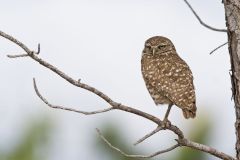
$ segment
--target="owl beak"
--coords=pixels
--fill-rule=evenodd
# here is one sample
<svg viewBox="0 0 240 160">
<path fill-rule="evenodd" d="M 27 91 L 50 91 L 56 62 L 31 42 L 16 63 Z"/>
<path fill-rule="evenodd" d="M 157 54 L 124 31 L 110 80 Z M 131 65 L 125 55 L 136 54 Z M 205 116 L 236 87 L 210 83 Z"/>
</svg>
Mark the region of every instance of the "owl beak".
<svg viewBox="0 0 240 160">
<path fill-rule="evenodd" d="M 152 54 L 154 55 L 156 51 L 154 47 L 152 50 Z"/>
</svg>

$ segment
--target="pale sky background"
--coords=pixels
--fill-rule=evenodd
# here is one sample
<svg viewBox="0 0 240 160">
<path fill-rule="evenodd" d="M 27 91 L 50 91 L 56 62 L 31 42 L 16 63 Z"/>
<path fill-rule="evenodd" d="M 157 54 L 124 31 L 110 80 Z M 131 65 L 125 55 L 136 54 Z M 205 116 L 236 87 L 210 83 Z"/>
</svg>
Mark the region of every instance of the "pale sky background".
<svg viewBox="0 0 240 160">
<path fill-rule="evenodd" d="M 43 0 L 39 1 L 33 0 L 10 0 L 6 1 L 0 0 L 0 30 L 12 35 L 27 45 L 30 49 L 37 49 L 37 44 L 41 42 L 41 51 L 40 56 L 66 73 L 76 79 L 81 78 L 83 82 L 92 85 L 105 93 L 114 100 L 152 114 L 159 117 L 164 115 L 166 107 L 156 107 L 148 93 L 141 75 L 140 66 L 141 53 L 146 39 L 156 35 L 166 36 L 172 40 L 179 54 L 189 65 L 193 72 L 197 98 L 197 117 L 193 120 L 185 120 L 179 108 L 175 107 L 171 112 L 170 119 L 186 133 L 195 128 L 194 123 L 203 116 L 208 115 L 214 123 L 213 133 L 208 144 L 224 152 L 234 155 L 235 139 L 234 124 L 235 114 L 233 104 L 231 100 L 231 87 L 229 74 L 230 62 L 227 47 L 223 47 L 213 55 L 209 55 L 210 50 L 227 41 L 226 33 L 215 32 L 201 26 L 184 2 L 180 0 L 86 0 Z M 86 91 L 74 87 L 51 72 L 28 58 L 12 59 L 7 58 L 6 54 L 18 54 L 24 53 L 18 46 L 0 37 L 0 71 L 1 75 L 0 92 L 1 101 L 0 106 L 0 145 L 7 149 L 14 145 L 21 135 L 21 132 L 29 119 L 48 115 L 58 122 L 51 153 L 48 158 L 52 160 L 103 159 L 92 148 L 90 138 L 97 136 L 95 132 L 96 127 L 101 129 L 101 125 L 107 121 L 116 126 L 129 138 L 129 145 L 154 128 L 155 124 L 136 116 L 119 111 L 115 111 L 89 117 L 69 112 L 50 109 L 35 95 L 31 78 L 36 77 L 40 91 L 50 102 L 67 106 L 74 106 L 82 110 L 94 110 L 109 107 L 101 99 Z M 189 0 L 203 21 L 218 28 L 225 28 L 224 8 L 220 0 L 201 1 L 197 0 Z M 137 148 L 148 148 L 150 152 L 162 149 L 174 142 L 175 135 L 169 136 L 169 132 L 164 132 L 154 136 Z M 218 159 L 210 155 L 208 159 Z M 165 158 L 170 154 L 164 154 Z"/>
</svg>

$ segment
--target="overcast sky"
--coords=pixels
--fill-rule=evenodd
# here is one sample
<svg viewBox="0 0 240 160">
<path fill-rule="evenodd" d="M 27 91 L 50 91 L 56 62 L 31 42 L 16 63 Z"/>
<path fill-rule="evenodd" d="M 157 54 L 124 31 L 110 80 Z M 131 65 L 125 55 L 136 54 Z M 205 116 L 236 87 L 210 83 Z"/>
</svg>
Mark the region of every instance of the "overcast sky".
<svg viewBox="0 0 240 160">
<path fill-rule="evenodd" d="M 197 99 L 197 117 L 193 120 L 185 120 L 179 108 L 172 109 L 170 117 L 172 123 L 176 124 L 187 133 L 198 119 L 207 115 L 211 118 L 215 125 L 210 145 L 229 154 L 234 154 L 235 137 L 234 132 L 234 108 L 231 99 L 231 88 L 229 75 L 230 63 L 226 45 L 211 56 L 210 51 L 219 45 L 227 41 L 226 33 L 215 32 L 202 27 L 184 2 L 177 0 L 92 0 L 44 0 L 40 1 L 28 0 L 10 0 L 8 1 L 0 1 L 0 17 L 1 21 L 0 30 L 12 35 L 27 45 L 31 49 L 37 49 L 37 44 L 41 42 L 41 50 L 40 57 L 55 65 L 69 75 L 76 79 L 81 78 L 82 81 L 99 89 L 118 102 L 137 108 L 160 117 L 164 115 L 167 106 L 156 107 L 148 93 L 141 75 L 140 66 L 141 54 L 145 40 L 156 35 L 166 36 L 172 40 L 180 56 L 189 64 L 193 73 Z M 97 155 L 93 154 L 87 136 L 95 134 L 94 128 L 101 127 L 101 123 L 108 121 L 117 126 L 127 135 L 132 143 L 137 139 L 154 128 L 154 124 L 136 116 L 116 111 L 100 115 L 87 117 L 72 113 L 50 109 L 41 102 L 34 92 L 31 78 L 36 77 L 41 93 L 52 103 L 75 107 L 84 110 L 93 110 L 109 106 L 100 99 L 87 91 L 74 87 L 43 67 L 28 58 L 8 59 L 5 54 L 19 54 L 24 53 L 20 48 L 0 37 L 0 71 L 1 75 L 0 92 L 1 101 L 0 106 L 0 138 L 0 145 L 13 145 L 27 120 L 31 117 L 50 115 L 59 122 L 58 131 L 55 135 L 55 149 L 51 156 L 51 160 L 66 159 L 74 160 L 87 158 L 98 159 Z M 207 23 L 218 28 L 225 28 L 224 8 L 220 0 L 213 0 L 206 2 L 195 0 L 189 1 L 202 19 Z M 159 134 L 151 139 L 144 145 L 150 148 L 149 151 L 154 151 L 168 145 L 172 138 L 166 139 L 167 134 Z M 154 140 L 166 142 L 159 145 Z"/>
</svg>

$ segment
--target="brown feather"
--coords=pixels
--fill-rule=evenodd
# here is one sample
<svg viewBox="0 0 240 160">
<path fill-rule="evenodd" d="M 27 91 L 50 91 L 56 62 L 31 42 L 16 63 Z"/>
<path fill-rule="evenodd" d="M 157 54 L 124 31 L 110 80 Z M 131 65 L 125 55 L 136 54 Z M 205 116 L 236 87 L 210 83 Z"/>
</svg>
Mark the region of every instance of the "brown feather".
<svg viewBox="0 0 240 160">
<path fill-rule="evenodd" d="M 193 82 L 193 77 L 190 69 L 184 60 L 181 59 L 177 54 L 175 48 L 171 42 L 168 43 L 173 46 L 172 49 L 169 49 L 161 53 L 161 49 L 153 54 L 149 49 L 145 48 L 143 52 L 141 63 L 142 74 L 148 90 L 156 105 L 161 104 L 174 104 L 183 110 L 183 114 L 185 118 L 194 118 L 196 114 L 196 110 L 197 110 L 195 101 L 195 94 Z M 155 39 L 154 44 L 156 45 L 161 42 L 161 38 L 159 39 Z M 166 39 L 162 41 L 166 43 Z"/>
</svg>

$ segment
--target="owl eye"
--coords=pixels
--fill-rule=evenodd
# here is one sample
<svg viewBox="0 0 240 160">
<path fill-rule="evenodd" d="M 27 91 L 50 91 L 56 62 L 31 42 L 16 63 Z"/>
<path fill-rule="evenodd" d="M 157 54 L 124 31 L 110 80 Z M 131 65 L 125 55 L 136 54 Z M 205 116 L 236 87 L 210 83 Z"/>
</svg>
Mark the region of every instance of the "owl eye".
<svg viewBox="0 0 240 160">
<path fill-rule="evenodd" d="M 151 46 L 145 46 L 146 49 L 150 50 L 151 48 Z"/>
<path fill-rule="evenodd" d="M 166 45 L 159 45 L 158 48 L 159 49 L 165 48 Z"/>
</svg>

